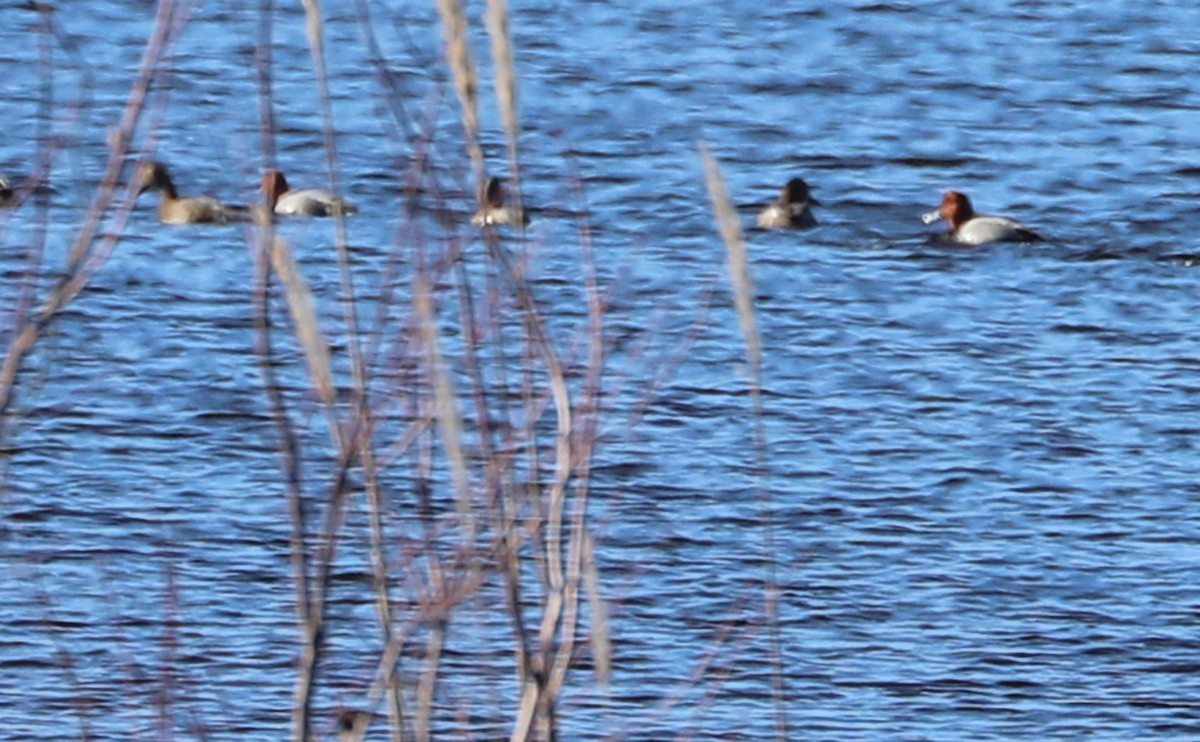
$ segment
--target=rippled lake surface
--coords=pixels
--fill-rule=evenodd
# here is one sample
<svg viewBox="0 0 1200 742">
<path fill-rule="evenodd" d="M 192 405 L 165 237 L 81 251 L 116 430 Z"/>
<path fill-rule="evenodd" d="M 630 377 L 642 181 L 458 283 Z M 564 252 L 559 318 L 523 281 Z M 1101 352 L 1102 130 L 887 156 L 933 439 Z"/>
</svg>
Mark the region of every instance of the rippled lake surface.
<svg viewBox="0 0 1200 742">
<path fill-rule="evenodd" d="M 766 508 L 772 507 L 792 739 L 1195 739 L 1200 737 L 1200 344 L 1198 340 L 1200 236 L 1200 7 L 1192 3 L 1040 2 L 512 2 L 511 10 L 521 94 L 524 200 L 538 208 L 528 241 L 535 289 L 567 352 L 584 321 L 578 216 L 586 209 L 609 306 L 610 382 L 591 508 L 614 643 L 614 681 L 605 690 L 581 667 L 562 705 L 563 739 L 767 739 L 773 732 L 766 633 L 751 619 L 761 611 Z M 92 735 L 95 739 L 282 739 L 287 734 L 297 642 L 278 448 L 253 353 L 252 260 L 241 229 L 161 228 L 145 196 L 112 258 L 38 346 L 21 379 L 0 504 L 0 738 L 53 740 Z M 262 164 L 254 66 L 257 2 L 199 3 L 178 38 L 157 148 L 184 190 L 252 200 Z M 147 0 L 60 2 L 54 44 L 54 130 L 68 143 L 55 158 L 47 260 L 57 267 L 103 169 L 107 131 L 118 121 L 155 12 Z M 352 3 L 325 3 L 341 183 L 363 212 L 347 226 L 359 285 L 368 302 L 380 294 L 383 264 L 404 219 L 399 198 L 414 132 L 388 115 Z M 745 222 L 795 174 L 815 185 L 821 225 L 813 230 L 747 234 L 763 342 L 766 475 L 759 480 L 741 337 L 695 144 L 702 137 L 718 159 Z M 433 4 L 371 2 L 375 29 L 413 120 L 441 119 L 435 159 L 463 219 L 471 211 L 465 159 Z M 451 639 L 439 723 L 484 739 L 507 738 L 517 702 L 503 614 L 480 598 Z M 280 3 L 273 37 L 280 158 L 294 184 L 326 184 L 320 113 L 300 3 Z M 0 6 L 0 166 L 16 180 L 31 171 L 42 119 L 37 15 L 13 2 Z M 370 596 L 347 588 L 332 606 L 331 653 L 315 727 L 332 738 L 336 708 L 358 703 L 375 667 Z M 969 192 L 979 210 L 1014 216 L 1047 236 L 1045 243 L 958 248 L 937 244 L 919 219 L 949 187 Z M 323 311 L 339 317 L 332 225 L 284 224 Z M 5 320 L 36 221 L 32 204 L 1 217 Z M 488 162 L 504 172 L 503 133 L 488 86 L 481 97 Z M 486 79 L 492 74 L 480 3 L 470 3 L 474 51 Z M 364 551 L 347 547 L 341 584 L 365 580 Z M 154 704 L 167 665 L 175 669 L 170 719 Z M 350 508 L 347 544 L 366 542 L 362 504 Z M 329 441 L 316 407 L 300 413 L 312 439 Z M 395 486 L 396 521 L 408 506 Z"/>
</svg>

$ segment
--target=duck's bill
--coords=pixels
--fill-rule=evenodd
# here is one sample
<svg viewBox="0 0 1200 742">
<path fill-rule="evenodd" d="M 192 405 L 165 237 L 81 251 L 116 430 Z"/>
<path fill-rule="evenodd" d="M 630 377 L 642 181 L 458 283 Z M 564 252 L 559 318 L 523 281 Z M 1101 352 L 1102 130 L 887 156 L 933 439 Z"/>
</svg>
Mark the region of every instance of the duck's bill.
<svg viewBox="0 0 1200 742">
<path fill-rule="evenodd" d="M 940 212 L 935 210 L 924 214 L 921 217 L 922 222 L 925 224 L 930 224 L 937 221 L 941 219 Z"/>
</svg>

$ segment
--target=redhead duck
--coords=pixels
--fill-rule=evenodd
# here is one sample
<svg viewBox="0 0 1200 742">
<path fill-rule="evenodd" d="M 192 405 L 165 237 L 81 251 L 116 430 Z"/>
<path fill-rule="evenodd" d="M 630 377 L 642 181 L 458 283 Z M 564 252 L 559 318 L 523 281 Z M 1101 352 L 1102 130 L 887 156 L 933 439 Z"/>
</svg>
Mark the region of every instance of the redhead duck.
<svg viewBox="0 0 1200 742">
<path fill-rule="evenodd" d="M 224 205 L 216 199 L 208 196 L 180 197 L 165 166 L 161 163 L 152 161 L 141 161 L 134 174 L 134 182 L 139 196 L 146 191 L 157 189 L 162 192 L 158 210 L 160 220 L 163 224 L 176 225 L 199 223 L 213 223 L 224 224 L 237 217 L 238 210 Z"/>
<path fill-rule="evenodd" d="M 503 182 L 498 177 L 490 177 L 485 184 L 483 203 L 481 207 L 471 218 L 472 225 L 479 227 L 485 226 L 518 224 L 526 227 L 530 222 L 528 214 L 520 207 L 505 204 L 505 190 Z"/>
<path fill-rule="evenodd" d="M 944 218 L 951 226 L 947 236 L 953 242 L 969 245 L 978 245 L 998 241 L 1020 242 L 1039 241 L 1043 238 L 1034 231 L 1007 217 L 980 215 L 976 215 L 970 201 L 966 195 L 957 191 L 951 190 L 945 192 L 938 210 L 924 214 L 921 219 L 928 224 Z"/>
<path fill-rule="evenodd" d="M 801 178 L 797 177 L 790 180 L 783 188 L 777 199 L 761 211 L 757 217 L 757 226 L 762 229 L 789 228 L 814 228 L 818 223 L 809 206 L 820 205 L 818 201 L 810 196 L 810 186 Z"/>
<path fill-rule="evenodd" d="M 278 215 L 331 216 L 339 214 L 348 215 L 356 213 L 358 208 L 343 199 L 327 192 L 315 189 L 290 190 L 284 174 L 277 170 L 269 170 L 263 176 L 262 187 L 268 206 Z"/>
</svg>

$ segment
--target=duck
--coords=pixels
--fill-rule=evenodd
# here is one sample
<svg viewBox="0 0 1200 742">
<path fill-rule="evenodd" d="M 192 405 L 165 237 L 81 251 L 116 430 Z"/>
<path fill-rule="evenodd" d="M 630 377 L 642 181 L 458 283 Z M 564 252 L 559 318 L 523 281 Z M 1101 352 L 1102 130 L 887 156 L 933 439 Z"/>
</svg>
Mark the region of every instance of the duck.
<svg viewBox="0 0 1200 742">
<path fill-rule="evenodd" d="M 348 742 L 352 740 L 361 740 L 371 720 L 371 714 L 366 711 L 351 709 L 346 709 L 340 713 L 336 722 L 339 739 Z"/>
<path fill-rule="evenodd" d="M 976 215 L 970 200 L 964 193 L 954 190 L 949 190 L 944 193 L 939 209 L 922 215 L 922 220 L 926 225 L 944 218 L 951 226 L 946 236 L 952 242 L 968 245 L 980 245 L 997 241 L 1018 242 L 1043 241 L 1043 238 L 1037 232 L 1008 217 L 983 215 Z"/>
<path fill-rule="evenodd" d="M 267 201 L 267 205 L 277 215 L 297 216 L 320 216 L 349 215 L 357 212 L 357 208 L 342 198 L 318 189 L 309 189 L 291 190 L 284 174 L 277 170 L 269 170 L 264 174 L 261 186 Z"/>
<path fill-rule="evenodd" d="M 234 207 L 228 207 L 215 198 L 207 196 L 180 197 L 165 165 L 161 162 L 145 160 L 140 162 L 134 174 L 134 182 L 138 196 L 147 191 L 157 189 L 161 191 L 161 196 L 158 211 L 160 222 L 169 225 L 179 225 L 201 223 L 224 224 L 237 218 L 239 210 Z"/>
<path fill-rule="evenodd" d="M 809 206 L 821 204 L 810 193 L 810 187 L 802 177 L 791 178 L 783 188 L 776 200 L 759 212 L 756 222 L 758 228 L 763 229 L 790 228 L 809 228 L 817 226 L 818 223 Z"/>
<path fill-rule="evenodd" d="M 493 176 L 486 181 L 481 207 L 471 218 L 471 224 L 478 227 L 501 225 L 514 225 L 528 226 L 530 222 L 528 214 L 518 206 L 505 204 L 505 188 L 502 180 Z"/>
</svg>

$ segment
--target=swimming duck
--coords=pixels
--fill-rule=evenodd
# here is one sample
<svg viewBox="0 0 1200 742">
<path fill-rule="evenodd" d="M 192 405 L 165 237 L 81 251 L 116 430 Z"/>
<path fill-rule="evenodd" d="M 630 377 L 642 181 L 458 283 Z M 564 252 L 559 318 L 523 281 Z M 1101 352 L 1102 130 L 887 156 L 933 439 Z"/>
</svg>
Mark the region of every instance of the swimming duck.
<svg viewBox="0 0 1200 742">
<path fill-rule="evenodd" d="M 263 175 L 262 186 L 268 206 L 278 215 L 331 216 L 338 214 L 347 215 L 357 213 L 357 207 L 341 198 L 322 190 L 312 189 L 290 190 L 286 178 L 282 172 L 277 170 L 269 170 Z"/>
<path fill-rule="evenodd" d="M 792 179 L 784 186 L 776 200 L 767 206 L 758 214 L 756 222 L 758 227 L 762 229 L 789 228 L 814 228 L 818 223 L 809 206 L 821 204 L 810 195 L 810 188 L 804 179 L 798 177 Z"/>
<path fill-rule="evenodd" d="M 951 225 L 947 237 L 953 242 L 969 245 L 978 245 L 998 241 L 1022 242 L 1039 241 L 1043 239 L 1038 233 L 1007 217 L 982 215 L 976 215 L 968 197 L 959 191 L 949 190 L 944 193 L 939 209 L 922 215 L 922 220 L 926 225 L 943 218 Z"/>
<path fill-rule="evenodd" d="M 237 210 L 226 206 L 216 199 L 208 196 L 180 197 L 164 164 L 153 161 L 141 161 L 133 174 L 138 196 L 147 191 L 157 189 L 162 193 L 158 209 L 160 221 L 164 224 L 173 225 L 200 223 L 215 223 L 224 224 L 235 218 Z"/>
<path fill-rule="evenodd" d="M 485 184 L 483 203 L 481 207 L 471 218 L 472 225 L 479 227 L 486 226 L 519 224 L 526 227 L 530 222 L 528 214 L 521 208 L 514 205 L 505 205 L 505 190 L 503 181 L 496 177 L 490 177 Z"/>
<path fill-rule="evenodd" d="M 349 709 L 340 712 L 337 721 L 339 739 L 345 741 L 362 739 L 371 720 L 371 714 L 365 711 Z"/>
</svg>

